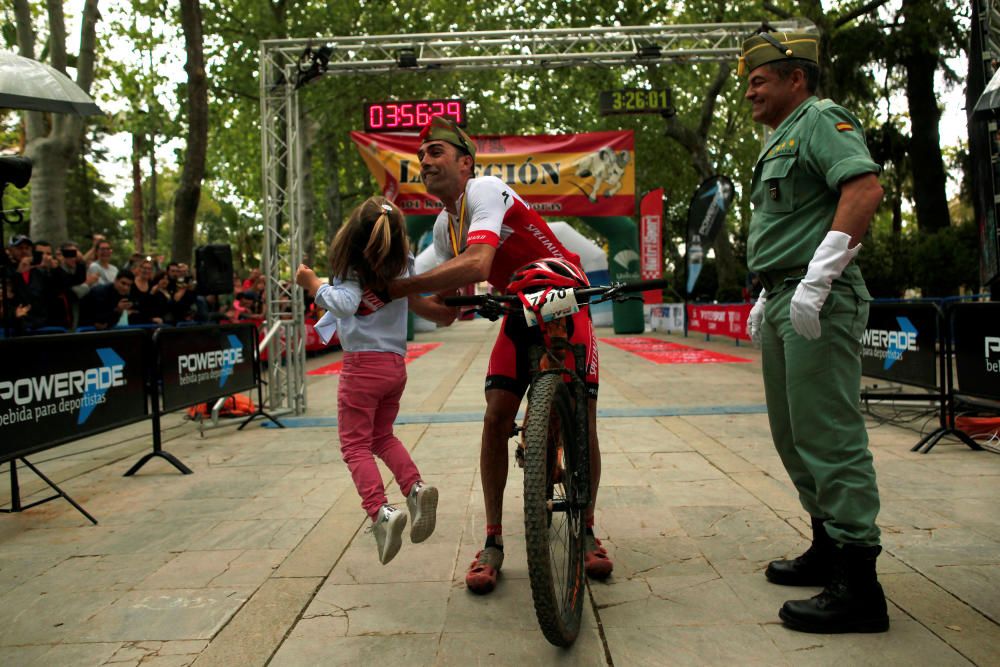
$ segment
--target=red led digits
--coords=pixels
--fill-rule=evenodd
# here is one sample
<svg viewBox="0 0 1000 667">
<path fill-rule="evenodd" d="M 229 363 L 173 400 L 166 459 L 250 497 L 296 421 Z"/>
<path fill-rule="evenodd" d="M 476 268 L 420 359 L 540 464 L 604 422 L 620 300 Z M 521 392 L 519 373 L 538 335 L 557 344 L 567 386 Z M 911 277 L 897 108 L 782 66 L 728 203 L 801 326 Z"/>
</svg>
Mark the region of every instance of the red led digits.
<svg viewBox="0 0 1000 667">
<path fill-rule="evenodd" d="M 384 101 L 364 104 L 364 131 L 375 132 L 408 131 L 422 129 L 435 114 L 449 117 L 461 126 L 466 126 L 465 100 L 460 99 L 445 99 L 441 100 Z"/>
</svg>

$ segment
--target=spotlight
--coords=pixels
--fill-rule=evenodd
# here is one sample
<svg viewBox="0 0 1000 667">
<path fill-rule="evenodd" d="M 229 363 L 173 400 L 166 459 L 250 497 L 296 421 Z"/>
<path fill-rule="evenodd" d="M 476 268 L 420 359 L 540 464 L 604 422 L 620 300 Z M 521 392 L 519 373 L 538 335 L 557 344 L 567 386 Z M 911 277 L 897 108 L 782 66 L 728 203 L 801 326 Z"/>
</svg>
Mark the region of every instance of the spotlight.
<svg viewBox="0 0 1000 667">
<path fill-rule="evenodd" d="M 662 53 L 661 47 L 657 44 L 650 42 L 637 42 L 637 57 L 641 59 L 657 59 L 661 57 Z"/>
<path fill-rule="evenodd" d="M 416 68 L 418 65 L 417 55 L 415 49 L 411 48 L 402 48 L 397 51 L 397 65 L 401 68 Z"/>
</svg>

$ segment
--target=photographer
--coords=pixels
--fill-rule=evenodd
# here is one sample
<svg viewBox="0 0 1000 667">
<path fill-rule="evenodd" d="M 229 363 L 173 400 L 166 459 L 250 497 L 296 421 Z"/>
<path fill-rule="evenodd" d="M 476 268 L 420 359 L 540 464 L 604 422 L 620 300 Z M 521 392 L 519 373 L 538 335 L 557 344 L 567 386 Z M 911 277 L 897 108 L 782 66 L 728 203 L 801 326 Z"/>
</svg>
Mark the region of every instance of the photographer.
<svg viewBox="0 0 1000 667">
<path fill-rule="evenodd" d="M 165 321 L 174 324 L 184 321 L 191 321 L 194 317 L 193 310 L 195 303 L 194 282 L 189 280 L 183 264 L 176 262 L 169 262 L 167 269 L 168 281 L 166 292 L 169 297 L 166 314 Z"/>
<path fill-rule="evenodd" d="M 56 267 L 51 272 L 55 290 L 65 304 L 67 321 L 66 327 L 75 328 L 79 320 L 79 307 L 80 301 L 98 281 L 99 277 L 96 273 L 88 274 L 86 268 L 86 262 L 77 245 L 72 242 L 66 242 L 60 246 L 56 259 Z"/>
<path fill-rule="evenodd" d="M 134 276 L 130 271 L 123 269 L 118 272 L 114 281 L 108 285 L 97 285 L 81 300 L 80 309 L 80 324 L 84 326 L 88 325 L 100 330 L 111 328 L 120 323 L 127 323 L 129 314 L 135 311 L 129 296 L 134 280 Z"/>
</svg>

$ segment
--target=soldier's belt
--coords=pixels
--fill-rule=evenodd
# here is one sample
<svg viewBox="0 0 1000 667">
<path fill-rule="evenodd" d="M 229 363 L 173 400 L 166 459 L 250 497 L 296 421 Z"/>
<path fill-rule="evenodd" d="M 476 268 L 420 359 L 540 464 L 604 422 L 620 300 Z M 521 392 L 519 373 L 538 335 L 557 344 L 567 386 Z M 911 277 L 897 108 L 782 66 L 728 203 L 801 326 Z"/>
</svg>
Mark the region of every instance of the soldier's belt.
<svg viewBox="0 0 1000 667">
<path fill-rule="evenodd" d="M 768 293 L 781 286 L 785 280 L 790 278 L 799 279 L 804 277 L 807 270 L 807 266 L 801 266 L 788 269 L 779 269 L 760 272 L 758 275 L 759 280 Z"/>
</svg>

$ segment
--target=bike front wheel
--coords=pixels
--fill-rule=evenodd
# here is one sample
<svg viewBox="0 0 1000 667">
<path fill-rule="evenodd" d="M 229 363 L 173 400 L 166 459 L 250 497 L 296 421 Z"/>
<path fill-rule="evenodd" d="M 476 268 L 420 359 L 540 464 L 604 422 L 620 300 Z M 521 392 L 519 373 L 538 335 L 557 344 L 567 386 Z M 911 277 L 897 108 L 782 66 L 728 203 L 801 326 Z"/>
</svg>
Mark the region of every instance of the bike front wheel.
<svg viewBox="0 0 1000 667">
<path fill-rule="evenodd" d="M 525 429 L 524 506 L 528 570 L 536 615 L 544 636 L 555 646 L 569 646 L 576 640 L 579 630 L 585 593 L 583 565 L 585 520 L 583 507 L 579 507 L 574 489 L 577 451 L 575 440 L 575 418 L 569 391 L 559 374 L 542 374 L 531 386 L 528 397 Z"/>
</svg>

